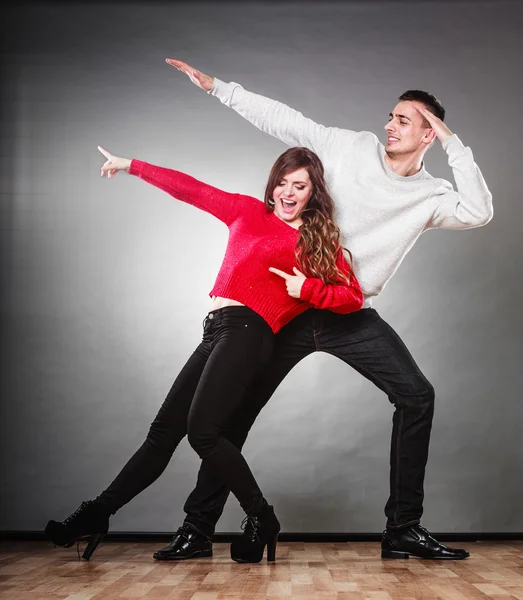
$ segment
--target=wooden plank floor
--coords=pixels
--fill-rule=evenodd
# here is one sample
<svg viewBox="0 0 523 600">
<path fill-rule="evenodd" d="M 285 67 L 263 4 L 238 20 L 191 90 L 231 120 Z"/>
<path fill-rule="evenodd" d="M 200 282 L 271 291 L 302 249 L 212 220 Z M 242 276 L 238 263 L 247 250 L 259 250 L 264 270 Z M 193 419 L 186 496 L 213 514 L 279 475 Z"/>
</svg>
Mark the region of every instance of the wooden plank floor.
<svg viewBox="0 0 523 600">
<path fill-rule="evenodd" d="M 163 545 L 156 543 L 107 542 L 101 545 L 90 562 L 78 560 L 75 548 L 55 549 L 45 542 L 3 542 L 0 546 L 0 599 L 5 600 L 134 600 L 138 598 L 180 600 L 273 600 L 293 598 L 328 600 L 477 600 L 488 598 L 503 600 L 523 599 L 523 541 L 506 542 L 478 542 L 454 546 L 469 548 L 472 558 L 462 561 L 381 560 L 379 543 L 279 543 L 276 564 L 240 565 L 229 559 L 229 544 L 214 544 L 214 558 L 179 562 L 157 562 L 152 559 L 152 552 Z"/>
</svg>

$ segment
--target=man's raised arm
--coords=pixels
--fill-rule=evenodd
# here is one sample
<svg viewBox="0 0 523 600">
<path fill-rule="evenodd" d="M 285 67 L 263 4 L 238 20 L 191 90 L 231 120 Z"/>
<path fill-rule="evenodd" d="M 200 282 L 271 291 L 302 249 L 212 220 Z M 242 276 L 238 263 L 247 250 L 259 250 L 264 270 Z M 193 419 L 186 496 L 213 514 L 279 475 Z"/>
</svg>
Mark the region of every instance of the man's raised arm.
<svg viewBox="0 0 523 600">
<path fill-rule="evenodd" d="M 326 127 L 305 117 L 299 112 L 279 102 L 245 90 L 242 86 L 236 83 L 225 83 L 216 78 L 211 77 L 193 68 L 186 63 L 173 59 L 166 59 L 166 62 L 187 75 L 195 85 L 217 97 L 224 104 L 232 108 L 247 120 L 261 130 L 291 146 L 302 146 L 312 149 L 322 160 L 336 143 L 351 143 L 357 134 L 353 132 L 336 128 Z"/>
<path fill-rule="evenodd" d="M 452 168 L 457 189 L 455 191 L 448 182 L 443 181 L 434 194 L 435 210 L 429 225 L 432 228 L 459 229 L 466 229 L 485 225 L 492 219 L 493 213 L 492 197 L 479 168 L 475 162 L 470 148 L 464 146 L 457 136 L 436 116 L 423 106 L 415 105 L 416 109 L 425 117 L 434 131 L 436 136 L 441 142 L 448 156 L 449 164 Z"/>
</svg>

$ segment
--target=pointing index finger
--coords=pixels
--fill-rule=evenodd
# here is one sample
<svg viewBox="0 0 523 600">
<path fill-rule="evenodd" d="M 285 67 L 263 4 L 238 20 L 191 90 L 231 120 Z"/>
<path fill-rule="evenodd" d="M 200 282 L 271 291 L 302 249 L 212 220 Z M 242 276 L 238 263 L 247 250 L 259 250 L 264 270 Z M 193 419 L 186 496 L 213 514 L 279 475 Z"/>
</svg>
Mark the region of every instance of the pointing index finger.
<svg viewBox="0 0 523 600">
<path fill-rule="evenodd" d="M 98 150 L 108 159 L 110 159 L 112 155 L 106 150 L 103 147 L 99 146 L 98 145 Z"/>
<path fill-rule="evenodd" d="M 278 269 L 271 267 L 268 270 L 275 274 L 281 277 L 286 280 L 290 277 L 290 275 Z"/>
</svg>

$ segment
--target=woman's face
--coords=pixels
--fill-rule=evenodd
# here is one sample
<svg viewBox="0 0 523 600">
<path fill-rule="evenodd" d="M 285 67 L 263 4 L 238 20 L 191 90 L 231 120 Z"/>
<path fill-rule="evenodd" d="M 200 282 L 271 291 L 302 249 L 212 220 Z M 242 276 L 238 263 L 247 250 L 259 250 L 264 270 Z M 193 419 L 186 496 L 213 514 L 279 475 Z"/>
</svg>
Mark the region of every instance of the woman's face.
<svg viewBox="0 0 523 600">
<path fill-rule="evenodd" d="M 301 168 L 286 175 L 279 181 L 274 190 L 272 196 L 274 203 L 274 212 L 278 218 L 290 225 L 297 228 L 302 224 L 301 213 L 306 207 L 313 193 L 313 186 L 308 172 L 306 168 Z"/>
</svg>

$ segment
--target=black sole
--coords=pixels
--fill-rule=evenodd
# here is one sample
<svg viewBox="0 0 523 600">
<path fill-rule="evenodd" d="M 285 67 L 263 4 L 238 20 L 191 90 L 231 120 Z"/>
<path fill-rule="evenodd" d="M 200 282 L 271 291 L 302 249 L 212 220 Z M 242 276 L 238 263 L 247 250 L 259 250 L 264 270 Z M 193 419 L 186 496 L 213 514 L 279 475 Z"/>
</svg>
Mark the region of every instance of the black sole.
<svg viewBox="0 0 523 600">
<path fill-rule="evenodd" d="M 382 559 L 408 559 L 411 557 L 420 559 L 425 560 L 462 560 L 466 559 L 470 557 L 470 555 L 463 556 L 459 557 L 428 557 L 420 556 L 405 552 L 395 551 L 382 551 L 381 556 Z"/>
<path fill-rule="evenodd" d="M 190 556 L 179 557 L 181 556 L 171 557 L 157 556 L 153 553 L 153 559 L 160 561 L 175 561 L 188 560 L 202 558 L 212 558 L 213 554 L 212 550 L 210 551 L 206 551 L 196 552 Z"/>
</svg>

